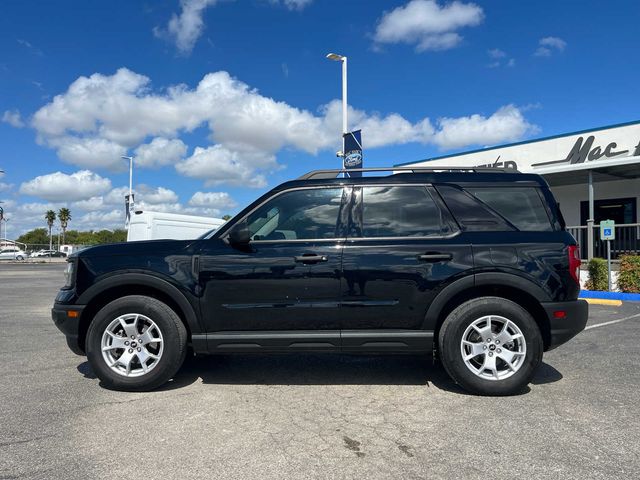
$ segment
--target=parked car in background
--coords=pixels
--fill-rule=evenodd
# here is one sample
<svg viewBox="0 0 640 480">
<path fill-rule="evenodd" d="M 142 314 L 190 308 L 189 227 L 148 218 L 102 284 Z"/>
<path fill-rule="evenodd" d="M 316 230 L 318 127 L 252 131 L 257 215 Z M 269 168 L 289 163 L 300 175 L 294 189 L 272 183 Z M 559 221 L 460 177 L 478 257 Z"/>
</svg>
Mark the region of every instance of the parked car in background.
<svg viewBox="0 0 640 480">
<path fill-rule="evenodd" d="M 22 261 L 27 258 L 27 254 L 23 250 L 18 247 L 12 246 L 14 247 L 6 247 L 0 250 L 0 260 L 15 260 Z"/>
<path fill-rule="evenodd" d="M 32 258 L 47 257 L 51 257 L 66 258 L 67 256 L 66 252 L 62 252 L 54 250 L 47 250 L 43 249 L 36 252 L 31 253 L 30 256 Z"/>
</svg>

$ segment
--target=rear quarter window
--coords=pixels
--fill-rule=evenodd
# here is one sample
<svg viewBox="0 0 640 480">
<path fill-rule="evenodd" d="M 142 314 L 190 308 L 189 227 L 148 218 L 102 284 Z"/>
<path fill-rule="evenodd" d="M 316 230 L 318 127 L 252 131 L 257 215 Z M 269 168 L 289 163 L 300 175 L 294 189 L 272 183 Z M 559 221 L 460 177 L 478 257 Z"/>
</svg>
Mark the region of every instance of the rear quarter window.
<svg viewBox="0 0 640 480">
<path fill-rule="evenodd" d="M 475 187 L 465 189 L 470 193 L 506 219 L 520 231 L 551 231 L 553 228 L 538 188 L 534 187 Z"/>
</svg>

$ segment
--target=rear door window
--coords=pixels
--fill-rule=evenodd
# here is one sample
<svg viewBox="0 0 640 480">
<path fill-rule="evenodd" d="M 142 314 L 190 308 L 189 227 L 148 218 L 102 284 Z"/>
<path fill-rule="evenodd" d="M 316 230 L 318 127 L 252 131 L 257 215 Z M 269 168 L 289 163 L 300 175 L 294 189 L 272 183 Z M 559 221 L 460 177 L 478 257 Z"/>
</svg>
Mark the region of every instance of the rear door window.
<svg viewBox="0 0 640 480">
<path fill-rule="evenodd" d="M 443 217 L 443 213 L 436 204 L 427 190 L 424 186 L 366 186 L 362 187 L 354 187 L 355 208 L 354 223 L 351 233 L 366 238 L 397 237 L 423 237 L 444 235 L 452 232 L 452 224 Z"/>
</svg>

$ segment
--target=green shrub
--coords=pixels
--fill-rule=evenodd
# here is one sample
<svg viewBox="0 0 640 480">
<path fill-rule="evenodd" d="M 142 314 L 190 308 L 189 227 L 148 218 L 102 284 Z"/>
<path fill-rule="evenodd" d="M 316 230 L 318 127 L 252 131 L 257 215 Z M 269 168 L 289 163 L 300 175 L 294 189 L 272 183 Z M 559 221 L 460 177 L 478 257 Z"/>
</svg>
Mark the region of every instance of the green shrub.
<svg viewBox="0 0 640 480">
<path fill-rule="evenodd" d="M 588 265 L 589 279 L 586 283 L 585 287 L 589 290 L 605 291 L 608 289 L 607 262 L 601 258 L 594 258 L 589 261 Z"/>
<path fill-rule="evenodd" d="M 620 257 L 620 269 L 618 279 L 618 287 L 620 291 L 628 293 L 640 293 L 640 256 L 636 255 L 625 255 Z"/>
</svg>

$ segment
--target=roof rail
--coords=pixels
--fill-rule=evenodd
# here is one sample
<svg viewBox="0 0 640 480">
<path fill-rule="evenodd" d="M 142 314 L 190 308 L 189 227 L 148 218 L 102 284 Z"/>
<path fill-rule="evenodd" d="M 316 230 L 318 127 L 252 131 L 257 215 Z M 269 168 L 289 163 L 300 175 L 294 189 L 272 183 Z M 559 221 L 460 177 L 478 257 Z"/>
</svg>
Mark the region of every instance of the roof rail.
<svg viewBox="0 0 640 480">
<path fill-rule="evenodd" d="M 315 170 L 307 173 L 299 177 L 298 180 L 319 179 L 327 179 L 337 177 L 340 173 L 371 172 L 382 172 L 386 171 L 404 173 L 446 172 L 461 172 L 465 173 L 470 172 L 509 173 L 519 173 L 518 169 L 510 168 L 482 167 L 459 167 L 438 166 L 434 167 L 382 167 L 351 169 L 329 169 Z"/>
</svg>

